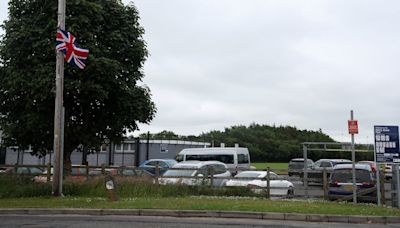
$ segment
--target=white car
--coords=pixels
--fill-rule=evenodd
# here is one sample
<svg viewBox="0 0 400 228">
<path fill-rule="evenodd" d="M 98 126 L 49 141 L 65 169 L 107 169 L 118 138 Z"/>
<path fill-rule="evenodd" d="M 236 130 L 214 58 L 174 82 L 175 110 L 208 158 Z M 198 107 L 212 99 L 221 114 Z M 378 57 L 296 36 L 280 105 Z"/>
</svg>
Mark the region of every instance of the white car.
<svg viewBox="0 0 400 228">
<path fill-rule="evenodd" d="M 227 165 L 221 162 L 217 161 L 184 161 L 186 162 L 181 162 L 173 166 L 172 169 L 167 170 L 159 180 L 159 183 L 163 185 L 172 184 L 197 185 L 203 185 L 201 184 L 210 185 L 210 175 L 209 171 L 212 169 L 214 179 L 213 180 L 213 186 L 221 187 L 225 185 L 225 182 L 232 176 L 228 169 Z M 196 178 L 189 178 L 191 177 L 198 177 Z"/>
<path fill-rule="evenodd" d="M 264 193 L 267 187 L 267 181 L 260 178 L 266 178 L 267 174 L 267 171 L 243 171 L 234 177 L 239 179 L 229 180 L 226 184 L 226 186 L 246 186 L 250 188 L 257 193 Z M 290 181 L 285 180 L 278 175 L 273 172 L 270 172 L 270 195 L 273 196 L 286 196 L 284 197 L 292 198 L 294 194 L 294 187 L 293 183 L 289 182 Z M 253 180 L 250 178 L 254 178 Z"/>
</svg>

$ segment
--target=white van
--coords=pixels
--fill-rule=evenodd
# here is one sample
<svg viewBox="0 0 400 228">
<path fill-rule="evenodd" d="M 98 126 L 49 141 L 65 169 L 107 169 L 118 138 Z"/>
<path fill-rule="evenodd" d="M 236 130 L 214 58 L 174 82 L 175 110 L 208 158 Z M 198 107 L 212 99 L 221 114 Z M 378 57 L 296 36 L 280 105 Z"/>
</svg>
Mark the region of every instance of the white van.
<svg viewBox="0 0 400 228">
<path fill-rule="evenodd" d="M 224 163 L 227 165 L 231 172 L 235 173 L 235 170 L 240 169 L 250 169 L 250 157 L 249 152 L 247 148 L 237 147 L 213 147 L 209 148 L 191 148 L 183 149 L 176 157 L 177 162 L 194 160 L 201 161 L 219 161 Z"/>
</svg>

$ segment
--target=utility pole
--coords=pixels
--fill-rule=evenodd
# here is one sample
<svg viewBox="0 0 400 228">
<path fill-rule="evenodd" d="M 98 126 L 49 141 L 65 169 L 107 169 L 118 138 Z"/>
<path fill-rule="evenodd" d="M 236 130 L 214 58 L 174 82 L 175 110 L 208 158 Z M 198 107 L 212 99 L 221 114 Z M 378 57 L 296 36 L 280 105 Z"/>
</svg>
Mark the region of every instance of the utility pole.
<svg viewBox="0 0 400 228">
<path fill-rule="evenodd" d="M 62 196 L 62 179 L 63 173 L 61 161 L 63 154 L 62 155 L 63 137 L 62 128 L 64 124 L 62 119 L 63 101 L 64 74 L 64 57 L 62 52 L 57 52 L 56 67 L 56 91 L 55 106 L 54 129 L 54 145 L 53 149 L 55 154 L 54 159 L 53 181 L 52 186 L 52 192 L 53 196 Z M 65 0 L 58 0 L 58 28 L 65 30 L 65 9 L 66 7 Z"/>
</svg>

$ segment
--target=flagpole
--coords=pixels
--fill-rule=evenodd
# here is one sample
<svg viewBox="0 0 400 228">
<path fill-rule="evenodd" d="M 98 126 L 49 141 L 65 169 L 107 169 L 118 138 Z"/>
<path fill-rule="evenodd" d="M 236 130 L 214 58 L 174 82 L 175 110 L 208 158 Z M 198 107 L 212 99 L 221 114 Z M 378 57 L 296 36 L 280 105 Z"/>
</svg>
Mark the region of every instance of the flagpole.
<svg viewBox="0 0 400 228">
<path fill-rule="evenodd" d="M 64 58 L 62 52 L 57 52 L 56 65 L 56 90 L 55 105 L 54 128 L 54 145 L 53 150 L 55 154 L 54 159 L 53 181 L 52 186 L 52 192 L 53 196 L 62 196 L 62 184 L 63 170 L 61 169 L 62 165 L 61 163 L 63 154 L 62 153 L 63 136 L 62 129 L 64 123 L 62 119 L 63 99 L 64 75 Z M 65 0 L 58 0 L 58 28 L 65 30 L 65 9 L 66 7 Z"/>
</svg>

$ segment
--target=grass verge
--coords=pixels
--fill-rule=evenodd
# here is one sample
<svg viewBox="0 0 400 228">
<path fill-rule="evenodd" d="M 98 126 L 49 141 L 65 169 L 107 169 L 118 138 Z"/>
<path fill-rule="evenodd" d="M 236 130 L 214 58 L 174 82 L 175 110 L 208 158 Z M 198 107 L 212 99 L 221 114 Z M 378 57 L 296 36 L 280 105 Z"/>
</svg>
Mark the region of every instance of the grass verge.
<svg viewBox="0 0 400 228">
<path fill-rule="evenodd" d="M 251 163 L 252 166 L 254 166 L 258 169 L 267 169 L 265 168 L 270 167 L 272 169 L 288 169 L 288 163 Z"/>
<path fill-rule="evenodd" d="M 113 209 L 162 209 L 185 210 L 202 210 L 225 211 L 241 211 L 264 212 L 296 213 L 315 214 L 346 215 L 381 216 L 400 216 L 400 209 L 379 207 L 375 205 L 365 204 L 353 205 L 350 203 L 338 203 L 319 201 L 300 201 L 278 200 L 271 200 L 256 198 L 230 197 L 214 197 L 198 196 L 196 197 L 181 197 L 177 198 L 173 197 L 161 198 L 122 198 L 117 202 L 108 202 L 105 198 L 97 197 L 90 198 L 80 197 L 70 197 L 56 198 L 48 197 L 26 198 L 18 198 L 0 199 L 0 208 L 90 208 Z"/>
</svg>

